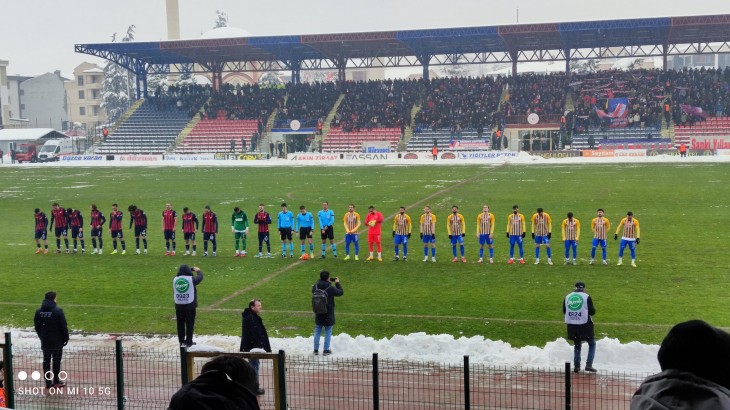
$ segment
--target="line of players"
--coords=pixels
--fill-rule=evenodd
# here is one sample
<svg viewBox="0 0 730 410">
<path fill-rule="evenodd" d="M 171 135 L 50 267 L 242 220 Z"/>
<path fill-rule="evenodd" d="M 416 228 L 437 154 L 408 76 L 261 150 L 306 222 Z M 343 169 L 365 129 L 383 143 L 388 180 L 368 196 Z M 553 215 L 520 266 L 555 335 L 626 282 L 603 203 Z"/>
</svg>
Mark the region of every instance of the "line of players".
<svg viewBox="0 0 730 410">
<path fill-rule="evenodd" d="M 284 202 L 277 216 L 277 227 L 282 243 L 281 257 L 286 259 L 288 247 L 289 257 L 294 257 L 293 231 L 299 236 L 301 251 L 300 259 L 314 258 L 313 231 L 315 227 L 313 215 L 302 205 L 295 217 Z M 64 209 L 54 202 L 50 226 L 52 230 L 55 221 L 56 253 L 61 253 L 60 239 L 64 238 L 66 253 L 70 253 L 67 230 L 70 226 L 73 242 L 73 252 L 77 253 L 77 239 L 81 241 L 81 253 L 85 252 L 83 233 L 83 219 L 78 209 Z M 544 244 L 548 264 L 553 265 L 550 243 L 552 236 L 552 217 L 541 208 L 531 218 L 531 235 L 535 242 L 535 264 L 539 264 L 541 248 Z M 506 234 L 510 244 L 509 264 L 515 263 L 514 247 L 519 249 L 519 263 L 525 264 L 523 242 L 526 235 L 526 220 L 516 204 L 508 217 Z M 635 250 L 640 240 L 639 223 L 629 211 L 619 224 L 614 235 L 614 241 L 621 232 L 618 265 L 622 265 L 624 249 L 628 247 L 631 254 L 631 265 L 635 267 Z M 454 205 L 446 223 L 448 236 L 452 246 L 453 262 L 466 262 L 464 243 L 466 235 L 466 221 Z M 495 218 L 485 204 L 481 213 L 477 215 L 476 234 L 480 245 L 478 262 L 483 264 L 485 244 L 489 253 L 489 263 L 493 263 Z M 403 249 L 402 261 L 408 259 L 408 243 L 412 233 L 412 222 L 402 206 L 394 217 L 392 233 L 394 240 L 394 261 L 402 260 L 399 252 L 401 245 Z M 575 264 L 581 228 L 580 221 L 569 211 L 561 226 L 562 239 L 565 246 L 565 264 Z M 349 204 L 343 219 L 345 231 L 345 260 L 350 260 L 350 247 L 354 246 L 354 259 L 359 260 L 359 231 L 362 226 L 361 216 L 355 210 L 355 204 Z M 432 262 L 436 262 L 436 217 L 426 205 L 419 221 L 420 235 L 423 244 L 424 262 L 429 261 L 429 248 Z M 590 264 L 594 263 L 596 250 L 599 245 L 602 251 L 602 264 L 607 265 L 607 241 L 610 224 L 602 209 L 598 209 L 596 217 L 590 222 L 593 235 Z M 333 256 L 337 258 L 337 247 L 334 241 L 334 213 L 324 201 L 317 217 L 322 241 L 320 258 L 325 258 L 327 241 L 329 241 Z M 239 207 L 235 207 L 231 219 L 231 230 L 234 235 L 236 257 L 245 257 L 249 223 L 246 213 Z M 375 260 L 373 248 L 377 248 L 377 260 L 382 262 L 382 247 L 380 237 L 381 214 L 371 205 L 366 218 L 370 254 L 367 261 Z M 269 238 L 269 226 L 273 221 L 261 203 L 253 220 L 258 227 L 258 257 L 271 257 L 271 246 Z M 163 235 L 166 243 L 166 255 L 175 255 L 176 248 L 175 235 L 177 224 L 177 214 L 168 202 L 162 214 Z M 128 207 L 131 216 L 130 227 L 135 226 L 136 254 L 140 254 L 140 239 L 143 244 L 143 252 L 147 254 L 147 215 L 133 204 Z M 208 241 L 212 244 L 213 256 L 216 256 L 218 225 L 217 215 L 205 206 L 201 230 L 204 237 L 204 256 L 208 256 Z M 197 216 L 185 206 L 182 221 L 186 249 L 185 255 L 196 255 L 195 233 L 199 227 Z M 114 249 L 111 254 L 117 253 L 117 241 L 121 244 L 122 254 L 127 253 L 121 225 L 123 216 L 117 205 L 113 203 L 109 227 Z M 102 234 L 105 218 L 95 205 L 91 205 L 91 232 L 94 254 L 102 252 L 103 245 Z M 36 207 L 35 212 L 37 253 L 41 252 L 41 239 L 45 244 L 44 254 L 49 252 L 46 238 L 47 216 Z M 266 254 L 261 253 L 266 243 Z M 457 253 L 458 246 L 461 258 Z"/>
</svg>

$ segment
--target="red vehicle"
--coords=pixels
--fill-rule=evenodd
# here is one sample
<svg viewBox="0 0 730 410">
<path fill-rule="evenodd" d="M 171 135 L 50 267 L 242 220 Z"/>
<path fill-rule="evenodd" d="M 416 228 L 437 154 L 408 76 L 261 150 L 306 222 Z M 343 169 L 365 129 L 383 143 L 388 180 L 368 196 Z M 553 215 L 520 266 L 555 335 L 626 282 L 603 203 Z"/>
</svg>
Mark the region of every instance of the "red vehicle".
<svg viewBox="0 0 730 410">
<path fill-rule="evenodd" d="M 15 154 L 15 158 L 18 163 L 22 163 L 24 161 L 34 163 L 38 162 L 38 148 L 37 144 L 26 144 L 18 144 L 16 148 Z"/>
</svg>

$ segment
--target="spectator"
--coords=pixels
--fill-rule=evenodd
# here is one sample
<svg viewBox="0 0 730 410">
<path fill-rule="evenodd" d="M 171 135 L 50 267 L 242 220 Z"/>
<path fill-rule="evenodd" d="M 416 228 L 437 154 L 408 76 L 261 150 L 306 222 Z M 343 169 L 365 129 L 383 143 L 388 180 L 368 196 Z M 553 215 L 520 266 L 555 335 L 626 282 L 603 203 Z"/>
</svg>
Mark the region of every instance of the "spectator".
<svg viewBox="0 0 730 410">
<path fill-rule="evenodd" d="M 712 326 L 701 320 L 692 320 L 675 325 L 663 340 L 658 353 L 658 359 L 662 372 L 647 378 L 635 393 L 631 401 L 631 410 L 688 409 L 726 409 L 730 408 L 730 334 Z"/>
<path fill-rule="evenodd" d="M 332 353 L 330 346 L 333 328 L 335 321 L 335 297 L 343 296 L 344 292 L 340 284 L 339 278 L 330 278 L 330 274 L 327 270 L 320 272 L 320 279 L 312 288 L 313 295 L 316 289 L 320 289 L 325 291 L 327 295 L 327 313 L 315 313 L 314 349 L 314 354 L 319 355 L 320 337 L 324 328 L 324 346 L 323 355 L 327 356 Z M 331 280 L 335 286 L 330 285 Z"/>
<path fill-rule="evenodd" d="M 208 362 L 202 367 L 200 375 L 177 391 L 171 398 L 168 410 L 213 410 L 226 409 L 249 410 L 259 410 L 260 407 L 254 393 L 256 386 L 256 373 L 249 363 L 238 357 L 226 355 L 219 355 Z"/>
<path fill-rule="evenodd" d="M 35 311 L 34 324 L 35 330 L 41 342 L 41 347 L 43 354 L 43 368 L 46 388 L 60 388 L 65 386 L 64 382 L 60 380 L 62 352 L 64 346 L 66 346 L 69 340 L 69 334 L 65 315 L 62 309 L 57 306 L 56 298 L 57 294 L 53 290 L 46 293 L 40 308 Z M 51 370 L 51 361 L 52 363 L 52 374 L 48 375 Z"/>
<path fill-rule="evenodd" d="M 233 153 L 235 152 L 235 141 L 236 140 L 232 139 L 230 141 L 230 152 Z"/>
<path fill-rule="evenodd" d="M 176 314 L 178 341 L 182 347 L 190 347 L 195 344 L 193 341 L 194 325 L 195 321 L 198 296 L 197 291 L 197 286 L 203 279 L 203 272 L 197 267 L 191 267 L 183 263 L 179 268 L 177 275 L 173 280 L 173 289 Z M 193 273 L 198 273 L 194 277 Z"/>
<path fill-rule="evenodd" d="M 248 307 L 242 313 L 242 337 L 240 347 L 240 351 L 245 352 L 250 352 L 255 349 L 262 350 L 270 353 L 271 349 L 268 334 L 260 316 L 262 309 L 262 305 L 260 299 L 252 299 L 249 303 Z M 254 391 L 256 395 L 262 395 L 266 392 L 260 387 L 259 378 L 260 359 L 251 358 L 249 361 L 256 374 L 256 387 Z"/>
</svg>

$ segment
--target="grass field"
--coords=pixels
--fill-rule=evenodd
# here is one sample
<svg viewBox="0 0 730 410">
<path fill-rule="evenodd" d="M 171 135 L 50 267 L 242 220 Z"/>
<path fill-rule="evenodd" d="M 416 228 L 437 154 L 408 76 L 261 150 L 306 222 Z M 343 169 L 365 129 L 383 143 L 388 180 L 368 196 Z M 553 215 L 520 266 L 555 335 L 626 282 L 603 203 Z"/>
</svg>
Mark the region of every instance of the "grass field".
<svg viewBox="0 0 730 410">
<path fill-rule="evenodd" d="M 310 288 L 323 268 L 340 277 L 346 294 L 337 300 L 337 332 L 384 337 L 421 331 L 431 334 L 478 335 L 519 345 L 540 345 L 565 335 L 560 303 L 577 280 L 584 280 L 598 310 L 595 318 L 598 335 L 657 344 L 672 324 L 697 317 L 721 327 L 730 327 L 728 280 L 730 260 L 726 250 L 730 234 L 730 164 L 661 165 L 608 165 L 555 166 L 365 167 L 343 168 L 288 167 L 266 168 L 3 168 L 0 174 L 0 201 L 4 218 L 0 243 L 1 324 L 16 327 L 31 327 L 33 315 L 46 290 L 57 290 L 71 328 L 89 332 L 174 334 L 175 328 L 170 282 L 180 263 L 198 264 L 206 275 L 200 287 L 196 333 L 237 335 L 240 331 L 240 312 L 252 297 L 262 298 L 270 336 L 311 336 Z M 251 219 L 259 203 L 264 203 L 274 219 L 283 200 L 294 210 L 303 203 L 315 214 L 327 199 L 339 222 L 351 201 L 363 216 L 371 203 L 384 213 L 384 263 L 364 263 L 367 235 L 361 235 L 361 262 L 343 261 L 344 243 L 338 244 L 339 259 L 317 260 L 233 258 L 233 241 L 228 224 L 234 206 L 241 206 Z M 33 209 L 38 206 L 48 214 L 53 201 L 82 210 L 87 224 L 89 204 L 96 203 L 107 217 L 114 201 L 125 211 L 126 255 L 112 255 L 109 233 L 105 230 L 105 255 L 34 255 Z M 182 232 L 178 231 L 178 257 L 165 257 L 160 221 L 164 204 L 171 201 L 179 214 L 185 205 L 201 216 L 204 205 L 210 204 L 220 220 L 218 257 L 202 258 L 202 239 L 196 257 L 182 257 Z M 507 265 L 508 243 L 503 232 L 512 204 L 519 204 L 527 219 L 540 206 L 553 216 L 553 245 L 555 266 L 533 265 L 534 247 L 528 236 L 525 248 L 527 265 Z M 619 241 L 609 243 L 609 266 L 589 266 L 590 221 L 598 207 L 604 208 L 614 227 L 629 209 L 641 223 L 642 243 L 637 247 L 638 268 L 615 266 Z M 403 204 L 415 222 L 427 203 L 438 217 L 438 263 L 421 263 L 423 249 L 415 234 L 409 246 L 409 262 L 392 262 L 391 216 Z M 497 219 L 494 265 L 476 265 L 478 247 L 473 226 L 483 204 L 488 202 Z M 458 204 L 468 223 L 466 247 L 469 264 L 452 264 L 445 223 L 452 204 Z M 583 223 L 578 266 L 564 266 L 559 224 L 569 210 Z M 132 202 L 149 214 L 149 256 L 136 256 L 126 208 Z M 271 253 L 280 252 L 280 242 L 274 234 Z M 247 251 L 257 250 L 254 229 Z M 343 239 L 341 224 L 336 224 L 336 240 Z M 56 250 L 52 234 L 49 248 Z"/>
</svg>

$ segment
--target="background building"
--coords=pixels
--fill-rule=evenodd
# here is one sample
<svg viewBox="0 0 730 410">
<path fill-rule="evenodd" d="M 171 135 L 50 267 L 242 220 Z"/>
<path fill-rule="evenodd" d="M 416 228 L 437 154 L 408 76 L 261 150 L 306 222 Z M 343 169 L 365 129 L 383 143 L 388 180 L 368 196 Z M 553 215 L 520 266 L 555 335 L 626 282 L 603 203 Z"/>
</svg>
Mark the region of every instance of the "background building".
<svg viewBox="0 0 730 410">
<path fill-rule="evenodd" d="M 52 73 L 47 73 L 21 82 L 19 91 L 20 99 L 20 108 L 19 117 L 28 120 L 28 127 L 35 128 L 53 128 L 59 130 L 63 129 L 63 124 L 68 120 L 66 96 L 66 92 L 64 86 L 64 82 L 69 80 L 62 77 L 60 71 L 58 70 Z"/>
<path fill-rule="evenodd" d="M 86 130 L 89 134 L 98 125 L 105 124 L 107 116 L 105 111 L 100 106 L 102 102 L 102 88 L 105 76 L 103 68 L 95 64 L 86 62 L 81 64 L 74 69 L 74 80 L 65 82 L 65 87 L 68 100 L 68 120 L 73 123 L 80 123 Z"/>
<path fill-rule="evenodd" d="M 1 129 L 7 126 L 10 116 L 9 112 L 8 89 L 7 74 L 6 72 L 8 64 L 8 60 L 0 60 L 0 129 Z"/>
</svg>

